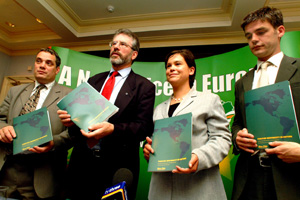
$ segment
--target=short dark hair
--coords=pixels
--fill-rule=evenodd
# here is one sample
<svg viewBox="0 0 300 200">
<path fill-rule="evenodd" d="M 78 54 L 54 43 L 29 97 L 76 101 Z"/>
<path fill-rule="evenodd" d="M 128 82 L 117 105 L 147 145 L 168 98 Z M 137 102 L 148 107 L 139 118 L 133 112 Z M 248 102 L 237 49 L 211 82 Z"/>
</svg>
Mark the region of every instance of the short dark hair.
<svg viewBox="0 0 300 200">
<path fill-rule="evenodd" d="M 245 31 L 245 27 L 249 24 L 255 21 L 259 20 L 263 21 L 267 21 L 275 28 L 280 27 L 278 26 L 284 25 L 283 20 L 283 16 L 280 10 L 276 8 L 264 7 L 250 13 L 244 18 L 242 23 L 241 26 L 244 31 Z"/>
<path fill-rule="evenodd" d="M 138 36 L 134 33 L 128 29 L 118 29 L 115 33 L 113 37 L 113 38 L 118 35 L 120 34 L 124 34 L 130 37 L 130 39 L 131 37 L 133 41 L 132 44 L 132 49 L 135 51 L 139 52 L 140 46 L 140 44 Z"/>
<path fill-rule="evenodd" d="M 61 59 L 56 51 L 52 49 L 49 47 L 45 48 L 41 48 L 38 52 L 37 54 L 39 54 L 41 52 L 46 52 L 50 53 L 50 54 L 55 56 L 56 57 L 56 61 L 55 64 L 56 62 L 56 67 L 59 67 L 61 63 Z"/>
<path fill-rule="evenodd" d="M 189 76 L 189 84 L 192 89 L 194 83 L 196 72 L 196 66 L 195 59 L 193 54 L 190 50 L 186 49 L 181 49 L 183 50 L 175 50 L 171 52 L 166 56 L 165 61 L 165 69 L 167 66 L 167 64 L 170 57 L 176 54 L 180 54 L 185 60 L 189 68 L 193 67 L 195 68 L 194 73 L 194 74 Z"/>
</svg>

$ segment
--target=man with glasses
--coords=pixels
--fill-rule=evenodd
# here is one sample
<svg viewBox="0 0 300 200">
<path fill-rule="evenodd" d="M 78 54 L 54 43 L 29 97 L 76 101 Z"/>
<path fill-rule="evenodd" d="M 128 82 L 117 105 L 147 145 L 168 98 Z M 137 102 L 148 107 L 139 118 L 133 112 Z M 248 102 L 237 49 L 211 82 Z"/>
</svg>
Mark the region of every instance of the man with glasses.
<svg viewBox="0 0 300 200">
<path fill-rule="evenodd" d="M 91 132 L 87 133 L 82 130 L 77 132 L 77 137 L 69 164 L 69 193 L 71 199 L 99 199 L 103 196 L 105 189 L 124 180 L 127 181 L 128 192 L 130 200 L 134 200 L 137 187 L 139 171 L 139 143 L 149 136 L 153 133 L 153 119 L 152 121 L 155 93 L 155 86 L 147 79 L 133 72 L 131 66 L 139 51 L 139 40 L 137 36 L 128 29 L 119 29 L 115 34 L 110 44 L 110 59 L 112 66 L 110 72 L 99 73 L 88 80 L 91 85 L 119 108 L 119 111 L 106 122 L 95 124 L 88 128 Z M 59 111 L 58 113 L 63 123 L 67 126 L 75 126 L 66 111 Z M 107 90 L 107 86 L 111 88 L 112 92 Z"/>
</svg>

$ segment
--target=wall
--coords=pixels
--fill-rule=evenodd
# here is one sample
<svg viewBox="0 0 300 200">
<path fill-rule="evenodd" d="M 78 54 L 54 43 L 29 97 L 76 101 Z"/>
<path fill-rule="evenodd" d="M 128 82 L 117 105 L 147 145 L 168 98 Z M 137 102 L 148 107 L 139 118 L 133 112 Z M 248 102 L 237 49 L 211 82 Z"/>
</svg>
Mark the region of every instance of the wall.
<svg viewBox="0 0 300 200">
<path fill-rule="evenodd" d="M 33 74 L 33 70 L 28 72 L 27 67 L 30 66 L 32 67 L 32 70 L 34 67 L 35 55 L 29 55 L 27 56 L 17 56 L 11 57 L 11 61 L 10 66 L 7 70 L 6 76 L 11 76 L 22 75 L 26 76 L 27 75 L 31 75 Z"/>
<path fill-rule="evenodd" d="M 7 70 L 10 66 L 11 62 L 11 58 L 7 55 L 1 52 L 0 53 L 0 88 L 2 87 L 2 83 L 4 76 L 8 75 L 7 74 Z"/>
</svg>

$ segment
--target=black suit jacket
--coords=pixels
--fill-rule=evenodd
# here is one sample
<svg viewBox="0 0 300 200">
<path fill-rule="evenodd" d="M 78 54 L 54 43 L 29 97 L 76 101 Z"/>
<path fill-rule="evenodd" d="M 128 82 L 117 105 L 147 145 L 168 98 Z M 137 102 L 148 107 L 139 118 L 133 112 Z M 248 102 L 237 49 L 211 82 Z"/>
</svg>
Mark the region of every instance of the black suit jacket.
<svg viewBox="0 0 300 200">
<path fill-rule="evenodd" d="M 246 121 L 245 112 L 244 93 L 252 89 L 252 84 L 254 76 L 254 71 L 256 70 L 257 66 L 235 83 L 235 115 L 232 130 L 233 153 L 237 155 L 239 154 L 235 170 L 234 182 L 232 199 L 238 199 L 244 189 L 247 178 L 250 153 L 245 152 L 237 148 L 236 141 L 237 132 L 243 128 L 247 128 Z M 285 199 L 299 199 L 300 195 L 300 163 L 288 164 L 281 161 L 275 156 L 271 156 L 273 176 L 278 200 Z M 284 56 L 281 63 L 275 82 L 280 82 L 285 80 L 289 81 L 292 89 L 293 97 L 296 111 L 297 119 L 300 120 L 300 59 Z"/>
<path fill-rule="evenodd" d="M 145 140 L 146 136 L 151 136 L 153 132 L 153 111 L 155 96 L 155 85 L 145 78 L 131 71 L 120 91 L 114 104 L 119 108 L 119 111 L 109 119 L 110 123 L 114 124 L 114 130 L 112 134 L 101 139 L 101 162 L 105 165 L 109 166 L 106 172 L 100 171 L 94 172 L 96 173 L 111 174 L 119 168 L 126 168 L 131 170 L 133 174 L 133 183 L 130 190 L 135 193 L 137 185 L 139 172 L 139 155 L 140 141 Z M 76 177 L 78 173 L 82 173 L 81 169 L 86 165 L 88 165 L 89 161 L 86 156 L 90 151 L 86 145 L 86 138 L 81 137 L 77 137 L 78 139 L 74 147 L 70 163 L 70 167 L 75 178 L 72 184 L 79 181 Z M 109 72 L 104 72 L 91 77 L 88 81 L 97 91 L 100 91 Z"/>
</svg>

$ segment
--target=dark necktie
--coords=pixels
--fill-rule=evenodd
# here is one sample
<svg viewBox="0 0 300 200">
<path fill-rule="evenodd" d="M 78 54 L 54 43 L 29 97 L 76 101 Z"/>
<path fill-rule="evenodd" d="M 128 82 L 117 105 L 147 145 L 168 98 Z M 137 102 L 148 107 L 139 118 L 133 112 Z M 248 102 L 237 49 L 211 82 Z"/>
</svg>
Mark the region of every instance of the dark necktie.
<svg viewBox="0 0 300 200">
<path fill-rule="evenodd" d="M 23 114 L 29 113 L 35 110 L 39 100 L 40 96 L 40 91 L 47 86 L 40 84 L 42 85 L 39 85 L 36 89 L 35 93 L 30 97 L 23 107 L 20 113 L 20 115 L 25 115 Z"/>
<path fill-rule="evenodd" d="M 109 100 L 113 89 L 114 88 L 115 80 L 115 76 L 119 75 L 118 74 L 117 70 L 116 72 L 115 70 L 107 81 L 103 89 L 102 94 L 105 98 Z"/>
</svg>

